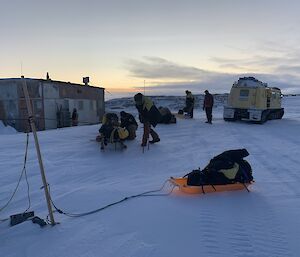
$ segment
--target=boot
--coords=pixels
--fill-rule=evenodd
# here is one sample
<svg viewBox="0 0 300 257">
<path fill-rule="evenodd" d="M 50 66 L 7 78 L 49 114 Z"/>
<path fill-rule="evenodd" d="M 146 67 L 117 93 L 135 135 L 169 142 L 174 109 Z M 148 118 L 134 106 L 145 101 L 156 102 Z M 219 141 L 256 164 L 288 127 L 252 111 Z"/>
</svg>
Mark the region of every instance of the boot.
<svg viewBox="0 0 300 257">
<path fill-rule="evenodd" d="M 156 138 L 158 139 L 154 139 L 148 142 L 151 144 L 153 144 L 160 141 L 160 138 Z"/>
<path fill-rule="evenodd" d="M 149 141 L 149 143 L 153 144 L 160 141 L 160 139 L 157 133 L 152 129 L 151 128 L 150 133 L 152 137 L 152 139 L 153 140 Z"/>
</svg>

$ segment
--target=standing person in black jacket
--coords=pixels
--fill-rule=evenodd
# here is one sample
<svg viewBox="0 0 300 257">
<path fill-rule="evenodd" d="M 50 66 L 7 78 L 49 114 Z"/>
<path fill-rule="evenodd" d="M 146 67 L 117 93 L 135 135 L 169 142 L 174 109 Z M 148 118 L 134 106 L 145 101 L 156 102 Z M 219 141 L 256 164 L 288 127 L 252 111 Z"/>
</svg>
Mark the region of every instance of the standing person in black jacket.
<svg viewBox="0 0 300 257">
<path fill-rule="evenodd" d="M 203 110 L 205 110 L 207 118 L 206 124 L 207 123 L 212 124 L 212 110 L 214 103 L 214 99 L 212 95 L 210 94 L 208 90 L 205 90 L 205 95 L 203 105 Z"/>
<path fill-rule="evenodd" d="M 134 96 L 134 98 L 139 115 L 140 122 L 144 124 L 144 130 L 142 142 L 141 146 L 146 146 L 149 138 L 149 133 L 152 137 L 152 140 L 148 142 L 152 144 L 160 141 L 158 134 L 151 128 L 151 124 L 154 128 L 161 120 L 161 115 L 159 111 L 153 103 L 151 99 L 147 97 L 140 93 L 139 93 Z"/>
<path fill-rule="evenodd" d="M 136 138 L 136 131 L 138 127 L 138 125 L 135 119 L 132 114 L 122 111 L 120 113 L 121 121 L 121 125 L 119 126 L 127 129 L 129 133 L 129 135 L 127 139 L 132 140 Z"/>
</svg>

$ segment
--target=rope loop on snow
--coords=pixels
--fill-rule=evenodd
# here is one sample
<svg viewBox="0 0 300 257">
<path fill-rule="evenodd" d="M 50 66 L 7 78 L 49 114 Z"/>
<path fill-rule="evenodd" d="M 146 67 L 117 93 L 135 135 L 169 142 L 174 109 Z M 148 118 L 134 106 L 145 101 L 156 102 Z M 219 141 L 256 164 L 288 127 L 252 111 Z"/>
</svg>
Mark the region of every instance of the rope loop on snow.
<svg viewBox="0 0 300 257">
<path fill-rule="evenodd" d="M 172 187 L 170 191 L 166 193 L 156 193 L 162 191 L 169 180 L 169 179 L 163 183 L 162 187 L 156 190 L 152 190 L 148 191 L 138 194 L 135 195 L 127 196 L 120 200 L 109 204 L 94 210 L 82 213 L 69 213 L 62 210 L 57 207 L 54 203 L 50 194 L 50 200 L 56 212 L 57 211 L 59 213 L 69 217 L 80 217 L 90 215 L 99 212 L 112 206 L 116 205 L 125 201 L 133 198 L 155 196 L 166 196 L 170 195 L 173 191 L 175 187 L 175 186 L 170 184 Z M 48 184 L 49 188 L 49 194 L 50 192 L 50 187 Z"/>
</svg>

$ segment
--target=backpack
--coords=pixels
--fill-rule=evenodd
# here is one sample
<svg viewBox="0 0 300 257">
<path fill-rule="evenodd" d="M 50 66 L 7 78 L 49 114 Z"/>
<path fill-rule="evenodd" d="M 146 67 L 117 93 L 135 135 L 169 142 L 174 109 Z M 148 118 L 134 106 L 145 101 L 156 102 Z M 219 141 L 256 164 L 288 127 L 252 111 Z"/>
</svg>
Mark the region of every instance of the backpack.
<svg viewBox="0 0 300 257">
<path fill-rule="evenodd" d="M 119 127 L 117 129 L 119 138 L 122 140 L 126 139 L 129 135 L 129 131 L 125 128 Z"/>
<path fill-rule="evenodd" d="M 253 181 L 252 170 L 251 165 L 245 160 L 243 158 L 249 155 L 248 151 L 245 149 L 238 149 L 236 150 L 232 150 L 226 151 L 210 160 L 209 164 L 202 170 L 198 169 L 193 171 L 187 175 L 187 184 L 196 186 L 207 185 L 220 185 L 236 183 L 238 182 L 243 183 L 249 183 Z"/>
<path fill-rule="evenodd" d="M 176 123 L 176 119 L 175 117 L 167 107 L 159 107 L 159 109 L 158 109 L 162 117 L 161 118 L 161 119 L 159 123 L 165 124 Z"/>
</svg>

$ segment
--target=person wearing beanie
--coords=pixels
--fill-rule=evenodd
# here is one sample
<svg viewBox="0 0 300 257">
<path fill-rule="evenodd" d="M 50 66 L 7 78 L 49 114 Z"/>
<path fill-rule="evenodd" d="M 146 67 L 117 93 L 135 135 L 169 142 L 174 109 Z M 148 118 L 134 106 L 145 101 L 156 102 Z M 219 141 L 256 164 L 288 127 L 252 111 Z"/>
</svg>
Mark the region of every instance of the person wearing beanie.
<svg viewBox="0 0 300 257">
<path fill-rule="evenodd" d="M 143 95 L 143 94 L 139 93 L 134 96 L 134 100 L 136 105 L 136 107 L 139 113 L 139 119 L 142 124 L 143 122 L 144 128 L 142 142 L 141 146 L 146 146 L 149 138 L 150 134 L 152 138 L 153 139 L 148 142 L 152 144 L 160 141 L 159 135 L 151 128 L 151 126 L 155 127 L 160 121 L 161 119 L 161 115 L 159 111 L 150 98 Z"/>
</svg>

